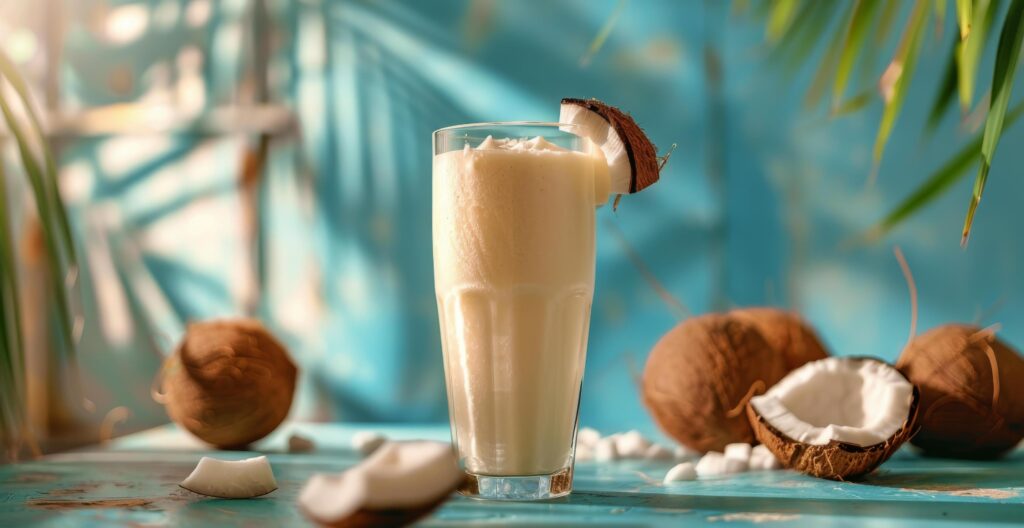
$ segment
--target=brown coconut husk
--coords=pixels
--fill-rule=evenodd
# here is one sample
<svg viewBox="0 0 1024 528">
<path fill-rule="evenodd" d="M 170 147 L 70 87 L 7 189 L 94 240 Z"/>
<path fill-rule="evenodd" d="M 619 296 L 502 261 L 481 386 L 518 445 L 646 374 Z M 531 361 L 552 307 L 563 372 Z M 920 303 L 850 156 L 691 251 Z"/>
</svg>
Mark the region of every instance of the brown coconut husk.
<svg viewBox="0 0 1024 528">
<path fill-rule="evenodd" d="M 922 397 L 920 431 L 910 442 L 926 455 L 973 459 L 989 459 L 1001 456 L 1013 449 L 1024 437 L 1024 361 L 1018 352 L 996 337 L 993 331 L 966 324 L 947 324 L 933 329 L 913 339 L 902 353 L 896 366 L 914 383 L 920 387 Z"/>
<path fill-rule="evenodd" d="M 829 353 L 814 330 L 798 313 L 771 307 L 753 307 L 733 310 L 730 315 L 748 321 L 754 325 L 765 339 L 772 350 L 783 357 L 787 373 L 809 362 L 828 357 Z"/>
<path fill-rule="evenodd" d="M 753 405 L 747 404 L 746 413 L 755 433 L 756 438 L 770 450 L 784 467 L 817 477 L 835 480 L 850 480 L 859 478 L 873 471 L 890 457 L 909 439 L 914 435 L 919 415 L 920 394 L 918 388 L 914 387 L 912 401 L 908 412 L 908 416 L 902 427 L 887 441 L 869 446 L 861 446 L 845 442 L 833 441 L 823 445 L 812 445 L 797 441 L 784 434 L 759 415 Z M 850 357 L 854 361 L 864 360 L 879 361 L 872 358 Z"/>
<path fill-rule="evenodd" d="M 738 442 L 752 443 L 755 438 L 749 422 L 743 414 L 743 408 L 752 396 L 762 393 L 784 376 L 786 372 L 780 356 L 774 354 L 765 340 L 751 323 L 722 314 L 710 314 L 688 319 L 667 333 L 654 347 L 648 358 L 643 376 L 642 389 L 643 401 L 662 430 L 685 446 L 700 451 L 723 450 L 726 444 Z"/>
<path fill-rule="evenodd" d="M 190 324 L 177 350 L 165 366 L 162 383 L 166 409 L 171 419 L 202 440 L 219 448 L 240 448 L 264 437 L 274 430 L 287 416 L 295 390 L 297 371 L 285 348 L 259 321 L 248 319 L 233 319 Z"/>
</svg>

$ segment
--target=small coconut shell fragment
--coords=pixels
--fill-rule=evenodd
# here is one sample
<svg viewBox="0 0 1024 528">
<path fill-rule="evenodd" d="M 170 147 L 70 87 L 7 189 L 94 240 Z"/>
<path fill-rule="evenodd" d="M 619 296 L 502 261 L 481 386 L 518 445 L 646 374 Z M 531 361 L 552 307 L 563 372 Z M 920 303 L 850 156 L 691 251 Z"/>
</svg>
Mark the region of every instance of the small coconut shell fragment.
<svg viewBox="0 0 1024 528">
<path fill-rule="evenodd" d="M 746 400 L 773 385 L 786 374 L 781 358 L 775 354 L 753 324 L 727 315 L 708 314 L 688 319 L 667 333 L 653 348 L 646 363 L 642 384 L 643 401 L 657 423 L 664 432 L 688 448 L 702 452 L 723 450 L 730 443 L 754 443 L 754 434 L 743 412 Z"/>
<path fill-rule="evenodd" d="M 920 392 L 913 386 L 906 421 L 885 441 L 865 446 L 848 442 L 832 440 L 825 444 L 817 445 L 798 441 L 788 436 L 775 427 L 759 413 L 753 403 L 747 403 L 746 412 L 758 441 L 768 449 L 785 468 L 799 471 L 816 477 L 837 480 L 849 480 L 858 478 L 873 471 L 894 453 L 914 434 L 919 410 Z M 841 361 L 880 361 L 870 358 L 847 357 Z"/>
<path fill-rule="evenodd" d="M 996 338 L 993 332 L 972 325 L 948 324 L 933 329 L 913 339 L 902 353 L 897 366 L 921 391 L 921 408 L 920 431 L 910 442 L 926 455 L 973 459 L 992 459 L 1008 453 L 1024 438 L 1024 358 L 1006 343 Z"/>
<path fill-rule="evenodd" d="M 791 311 L 769 307 L 753 307 L 734 310 L 729 313 L 733 316 L 750 322 L 755 326 L 773 350 L 784 358 L 786 370 L 791 371 L 809 362 L 828 357 L 828 352 L 814 329 L 798 314 Z"/>
</svg>

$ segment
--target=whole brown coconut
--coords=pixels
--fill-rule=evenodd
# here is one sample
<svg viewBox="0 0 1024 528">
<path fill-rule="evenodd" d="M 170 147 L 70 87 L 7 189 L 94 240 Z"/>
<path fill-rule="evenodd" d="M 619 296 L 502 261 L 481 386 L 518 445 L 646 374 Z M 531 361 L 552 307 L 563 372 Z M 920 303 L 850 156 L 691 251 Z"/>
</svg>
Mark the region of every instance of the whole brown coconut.
<svg viewBox="0 0 1024 528">
<path fill-rule="evenodd" d="M 297 370 L 284 347 L 259 321 L 248 319 L 233 319 L 190 324 L 178 348 L 165 367 L 163 382 L 166 409 L 171 419 L 202 440 L 219 448 L 237 448 L 245 446 L 271 433 L 287 416 L 295 390 Z"/>
<path fill-rule="evenodd" d="M 752 323 L 764 337 L 771 349 L 784 358 L 786 371 L 791 371 L 811 361 L 826 358 L 829 354 L 814 330 L 795 312 L 769 307 L 753 307 L 734 310 L 729 313 L 733 316 Z"/>
<path fill-rule="evenodd" d="M 949 324 L 933 329 L 913 339 L 902 353 L 897 366 L 921 391 L 920 431 L 910 441 L 927 455 L 934 456 L 979 459 L 998 457 L 1013 449 L 1024 437 L 1024 359 L 1013 349 L 995 337 L 993 332 L 969 325 Z"/>
<path fill-rule="evenodd" d="M 688 319 L 667 333 L 654 347 L 647 360 L 642 383 L 643 400 L 655 420 L 666 433 L 687 447 L 700 451 L 723 450 L 726 444 L 737 442 L 752 443 L 755 436 L 743 411 L 746 400 L 773 385 L 787 373 L 780 356 L 774 353 L 752 323 L 722 314 L 710 314 Z"/>
</svg>

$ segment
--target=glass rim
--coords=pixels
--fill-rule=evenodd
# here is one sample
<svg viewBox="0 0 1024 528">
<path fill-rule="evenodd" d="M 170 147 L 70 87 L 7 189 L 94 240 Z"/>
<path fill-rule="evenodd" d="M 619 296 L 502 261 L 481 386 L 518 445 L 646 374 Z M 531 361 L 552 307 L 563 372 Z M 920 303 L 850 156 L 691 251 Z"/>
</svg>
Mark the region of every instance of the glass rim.
<svg viewBox="0 0 1024 528">
<path fill-rule="evenodd" d="M 576 128 L 579 124 L 541 121 L 495 121 L 493 122 L 481 122 L 452 125 L 435 130 L 432 134 L 435 135 L 443 132 L 447 132 L 465 129 L 471 129 L 493 127 L 546 127 L 553 128 L 557 127 L 560 131 L 564 127 Z"/>
</svg>

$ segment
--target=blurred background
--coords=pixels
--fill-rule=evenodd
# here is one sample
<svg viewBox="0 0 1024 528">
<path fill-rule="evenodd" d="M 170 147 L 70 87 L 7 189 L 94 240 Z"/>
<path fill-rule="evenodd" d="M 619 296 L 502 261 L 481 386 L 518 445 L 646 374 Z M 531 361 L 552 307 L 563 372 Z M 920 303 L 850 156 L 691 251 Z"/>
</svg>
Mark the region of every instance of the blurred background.
<svg viewBox="0 0 1024 528">
<path fill-rule="evenodd" d="M 801 311 L 836 354 L 897 358 L 910 330 L 911 302 L 892 247 L 901 247 L 917 281 L 920 330 L 945 322 L 999 323 L 1009 343 L 1024 343 L 1020 232 L 1024 130 L 1010 126 L 1004 134 L 968 249 L 958 244 L 972 179 L 964 178 L 879 239 L 859 238 L 971 140 L 983 124 L 985 114 L 948 112 L 931 132 L 922 134 L 957 27 L 952 15 L 928 23 L 915 76 L 872 184 L 872 149 L 883 106 L 881 98 L 866 99 L 864 109 L 837 117 L 805 103 L 824 44 L 806 40 L 807 60 L 794 65 L 775 56 L 757 2 L 732 3 L 707 0 L 302 0 L 10 0 L 0 4 L 0 45 L 26 78 L 45 122 L 79 258 L 76 330 L 80 388 L 59 355 L 41 265 L 42 242 L 27 186 L 20 178 L 5 179 L 21 276 L 21 303 L 26 321 L 30 416 L 52 447 L 134 431 L 168 421 L 150 391 L 161 364 L 190 321 L 238 315 L 257 316 L 285 341 L 301 368 L 301 388 L 291 416 L 309 420 L 444 422 L 446 405 L 431 264 L 430 207 L 431 131 L 458 123 L 507 120 L 556 120 L 561 97 L 597 97 L 630 112 L 664 153 L 677 146 L 656 187 L 599 211 L 597 280 L 580 422 L 604 430 L 655 429 L 639 400 L 637 380 L 648 352 L 662 334 L 689 315 L 747 305 L 777 305 Z M 915 2 L 893 0 L 896 28 L 866 36 L 879 50 L 852 72 L 849 92 L 873 91 L 899 43 L 903 23 Z M 982 55 L 979 94 L 990 84 L 995 42 Z M 12 143 L 4 142 L 6 174 L 21 170 Z"/>
</svg>

